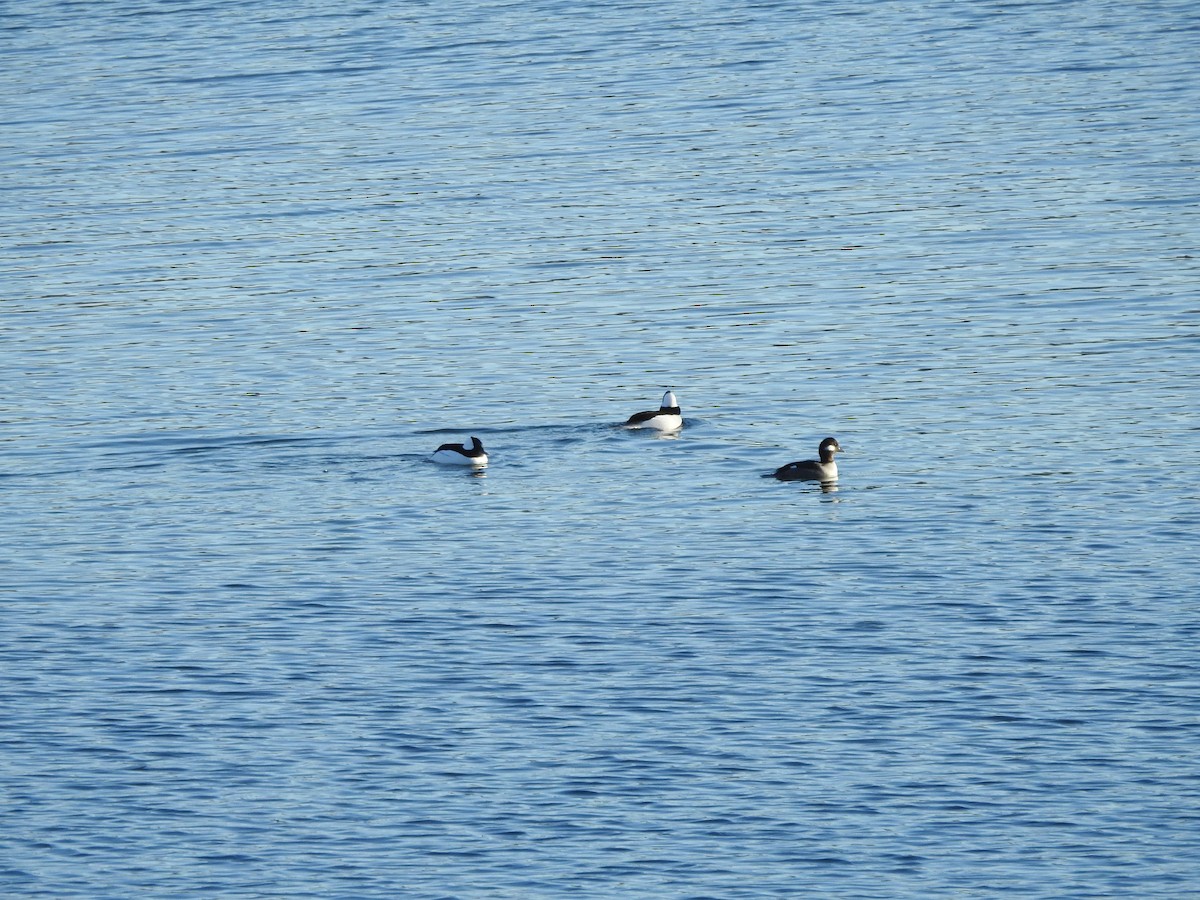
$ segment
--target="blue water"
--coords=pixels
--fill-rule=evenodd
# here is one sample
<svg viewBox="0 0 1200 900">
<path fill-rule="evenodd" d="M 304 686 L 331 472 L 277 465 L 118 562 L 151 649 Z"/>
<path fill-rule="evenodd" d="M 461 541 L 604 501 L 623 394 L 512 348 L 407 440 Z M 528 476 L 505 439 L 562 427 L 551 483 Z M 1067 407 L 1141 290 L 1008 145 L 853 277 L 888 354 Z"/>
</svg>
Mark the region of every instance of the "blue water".
<svg viewBox="0 0 1200 900">
<path fill-rule="evenodd" d="M 0 891 L 4 897 L 481 898 L 1179 898 L 1200 896 L 1200 700 L 1198 322 L 1200 307 L 1200 12 L 1186 2 L 585 3 L 28 2 L 6 6 L 0 25 Z M 834 487 L 762 478 L 830 435 L 847 449 Z M 687 423 L 673 438 L 615 428 L 674 388 Z M 431 465 L 430 451 L 473 434 L 485 441 L 492 464 L 480 474 Z"/>
</svg>

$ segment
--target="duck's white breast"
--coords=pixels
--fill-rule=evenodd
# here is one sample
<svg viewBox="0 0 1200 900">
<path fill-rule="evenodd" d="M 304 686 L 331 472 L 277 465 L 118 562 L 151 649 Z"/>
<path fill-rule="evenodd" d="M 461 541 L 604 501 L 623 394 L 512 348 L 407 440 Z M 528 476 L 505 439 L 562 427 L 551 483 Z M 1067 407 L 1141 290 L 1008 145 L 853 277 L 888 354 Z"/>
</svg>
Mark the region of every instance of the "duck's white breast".
<svg viewBox="0 0 1200 900">
<path fill-rule="evenodd" d="M 650 428 L 662 431 L 672 431 L 681 428 L 683 423 L 682 416 L 673 414 L 664 414 L 660 415 L 656 415 L 642 422 L 629 426 L 633 428 Z"/>
<path fill-rule="evenodd" d="M 457 451 L 449 450 L 437 450 L 432 457 L 433 461 L 437 463 L 449 465 L 482 466 L 487 465 L 487 458 L 486 454 L 476 457 L 471 457 Z"/>
</svg>

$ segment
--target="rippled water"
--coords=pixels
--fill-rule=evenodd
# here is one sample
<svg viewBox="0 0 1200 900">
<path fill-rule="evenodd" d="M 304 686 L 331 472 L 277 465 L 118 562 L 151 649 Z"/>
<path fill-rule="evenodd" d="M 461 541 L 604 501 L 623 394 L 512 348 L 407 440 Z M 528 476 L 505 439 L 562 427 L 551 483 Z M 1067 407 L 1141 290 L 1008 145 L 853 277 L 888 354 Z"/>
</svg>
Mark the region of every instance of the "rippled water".
<svg viewBox="0 0 1200 900">
<path fill-rule="evenodd" d="M 13 3 L 0 21 L 0 154 L 1 588 L 0 894 L 26 897 L 1189 897 L 1200 893 L 1200 681 L 1196 650 L 1198 165 L 1197 13 L 1189 3 L 410 3 Z M 836 489 L 761 477 L 829 436 L 846 446 Z M 676 390 L 687 426 L 668 439 L 613 426 Z M 493 459 L 482 474 L 432 466 L 431 449 L 476 434 Z"/>
</svg>

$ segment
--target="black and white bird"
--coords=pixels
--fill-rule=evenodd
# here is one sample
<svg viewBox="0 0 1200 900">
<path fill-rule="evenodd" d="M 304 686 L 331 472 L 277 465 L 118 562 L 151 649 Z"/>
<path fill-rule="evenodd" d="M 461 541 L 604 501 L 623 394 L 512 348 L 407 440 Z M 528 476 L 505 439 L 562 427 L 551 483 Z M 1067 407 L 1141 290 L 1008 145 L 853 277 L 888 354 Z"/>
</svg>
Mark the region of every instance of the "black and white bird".
<svg viewBox="0 0 1200 900">
<path fill-rule="evenodd" d="M 773 473 L 776 478 L 782 480 L 812 480 L 824 482 L 830 482 L 838 479 L 838 469 L 834 458 L 835 454 L 843 451 L 838 442 L 834 437 L 828 437 L 819 444 L 819 460 L 796 461 L 781 467 Z"/>
<path fill-rule="evenodd" d="M 487 466 L 488 456 L 479 438 L 472 436 L 470 445 L 449 443 L 443 444 L 432 455 L 433 462 L 449 465 L 462 465 L 480 467 Z"/>
<path fill-rule="evenodd" d="M 639 412 L 631 416 L 625 423 L 625 427 L 634 428 L 650 428 L 666 432 L 678 430 L 683 426 L 683 420 L 677 399 L 673 392 L 669 390 L 664 394 L 659 410 Z"/>
</svg>

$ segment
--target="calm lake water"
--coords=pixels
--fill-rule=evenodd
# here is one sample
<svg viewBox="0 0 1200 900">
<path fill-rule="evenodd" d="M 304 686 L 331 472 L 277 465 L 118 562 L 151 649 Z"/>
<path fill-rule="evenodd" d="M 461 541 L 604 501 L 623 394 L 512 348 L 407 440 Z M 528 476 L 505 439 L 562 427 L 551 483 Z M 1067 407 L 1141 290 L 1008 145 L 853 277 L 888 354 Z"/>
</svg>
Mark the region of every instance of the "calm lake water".
<svg viewBox="0 0 1200 900">
<path fill-rule="evenodd" d="M 1200 12 L 1189 2 L 481 2 L 27 2 L 8 3 L 0 19 L 0 491 L 0 895 L 44 898 L 1179 898 L 1200 896 L 1199 322 L 1200 302 Z M 846 447 L 835 489 L 762 477 L 830 435 Z M 673 438 L 615 428 L 673 388 L 687 423 Z M 492 463 L 482 474 L 433 466 L 430 451 L 473 434 L 484 440 Z"/>
</svg>

